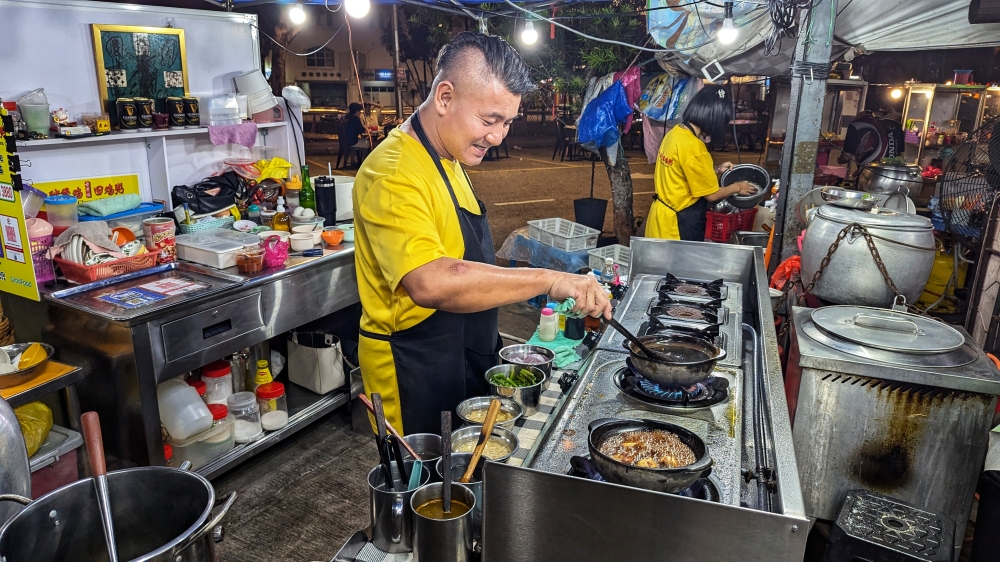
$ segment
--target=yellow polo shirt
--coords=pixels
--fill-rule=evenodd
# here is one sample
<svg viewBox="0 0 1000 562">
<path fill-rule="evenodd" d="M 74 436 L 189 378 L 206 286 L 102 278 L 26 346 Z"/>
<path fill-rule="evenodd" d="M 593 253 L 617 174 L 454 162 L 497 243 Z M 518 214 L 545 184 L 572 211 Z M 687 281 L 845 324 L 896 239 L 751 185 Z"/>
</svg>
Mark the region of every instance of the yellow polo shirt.
<svg viewBox="0 0 1000 562">
<path fill-rule="evenodd" d="M 720 188 L 718 179 L 715 173 L 713 160 L 704 143 L 685 127 L 677 125 L 665 135 L 658 152 L 654 175 L 654 183 L 657 196 L 677 211 L 681 211 L 692 205 L 701 197 L 714 193 Z M 646 228 L 646 237 L 680 240 L 680 235 L 675 212 L 661 202 L 654 200 L 649 211 Z"/>
</svg>

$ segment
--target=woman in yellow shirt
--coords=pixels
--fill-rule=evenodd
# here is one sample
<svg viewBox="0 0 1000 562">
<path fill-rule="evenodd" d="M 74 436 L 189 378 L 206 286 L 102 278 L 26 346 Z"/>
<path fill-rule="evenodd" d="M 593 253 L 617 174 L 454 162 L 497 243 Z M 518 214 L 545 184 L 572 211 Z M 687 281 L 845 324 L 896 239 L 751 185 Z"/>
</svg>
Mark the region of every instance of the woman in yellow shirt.
<svg viewBox="0 0 1000 562">
<path fill-rule="evenodd" d="M 728 92 L 721 86 L 706 86 L 691 99 L 683 115 L 683 123 L 674 127 L 665 135 L 658 152 L 654 176 L 655 196 L 647 219 L 646 236 L 656 238 L 703 241 L 706 227 L 706 213 L 709 203 L 714 203 L 735 194 L 752 194 L 756 189 L 748 182 L 738 182 L 721 188 L 717 175 L 732 167 L 729 161 L 715 168 L 706 144 L 713 138 L 722 138 L 734 115 L 733 105 Z"/>
</svg>

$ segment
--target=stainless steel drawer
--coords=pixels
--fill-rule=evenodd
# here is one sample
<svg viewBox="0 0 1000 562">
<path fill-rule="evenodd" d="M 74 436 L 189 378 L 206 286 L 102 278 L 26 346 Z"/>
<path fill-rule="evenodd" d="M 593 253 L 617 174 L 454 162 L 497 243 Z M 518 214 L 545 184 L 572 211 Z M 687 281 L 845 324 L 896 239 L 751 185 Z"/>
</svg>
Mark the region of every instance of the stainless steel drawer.
<svg viewBox="0 0 1000 562">
<path fill-rule="evenodd" d="M 257 330 L 262 330 L 264 326 L 260 292 L 252 295 L 234 300 L 212 308 L 163 324 L 160 328 L 166 362 L 171 362 L 203 350 L 214 345 L 228 341 Z"/>
</svg>

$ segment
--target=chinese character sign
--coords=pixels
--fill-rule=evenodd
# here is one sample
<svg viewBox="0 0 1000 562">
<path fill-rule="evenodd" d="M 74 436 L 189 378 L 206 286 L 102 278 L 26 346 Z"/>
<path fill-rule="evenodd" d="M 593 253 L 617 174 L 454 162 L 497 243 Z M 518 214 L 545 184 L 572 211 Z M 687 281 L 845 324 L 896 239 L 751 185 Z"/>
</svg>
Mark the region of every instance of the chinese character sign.
<svg viewBox="0 0 1000 562">
<path fill-rule="evenodd" d="M 138 174 L 126 175 L 41 182 L 37 182 L 32 185 L 49 195 L 71 195 L 77 198 L 79 202 L 83 202 L 127 194 L 140 194 Z"/>
</svg>

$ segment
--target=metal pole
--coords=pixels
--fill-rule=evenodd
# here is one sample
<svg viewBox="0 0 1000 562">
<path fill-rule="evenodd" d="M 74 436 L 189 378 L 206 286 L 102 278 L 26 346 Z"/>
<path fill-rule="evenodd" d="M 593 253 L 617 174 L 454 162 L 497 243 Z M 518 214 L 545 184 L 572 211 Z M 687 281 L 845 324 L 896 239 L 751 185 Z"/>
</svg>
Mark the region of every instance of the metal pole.
<svg viewBox="0 0 1000 562">
<path fill-rule="evenodd" d="M 781 156 L 780 191 L 775 220 L 774 250 L 778 257 L 770 261 L 769 268 L 772 273 L 781 261 L 798 253 L 797 238 L 804 226 L 796 217 L 795 206 L 812 188 L 828 75 L 803 75 L 793 72 L 791 78 L 791 90 L 787 129 Z M 835 16 L 837 0 L 818 0 L 811 10 L 803 10 L 800 17 L 793 66 L 796 62 L 828 64 L 830 60 L 832 40 L 830 33 L 832 20 Z"/>
<path fill-rule="evenodd" d="M 397 119 L 403 119 L 403 106 L 401 88 L 402 79 L 399 75 L 399 71 L 401 67 L 399 40 L 398 11 L 398 5 L 393 3 L 392 10 L 393 33 L 394 47 L 394 61 L 396 78 L 394 92 L 395 92 L 396 114 Z"/>
</svg>

